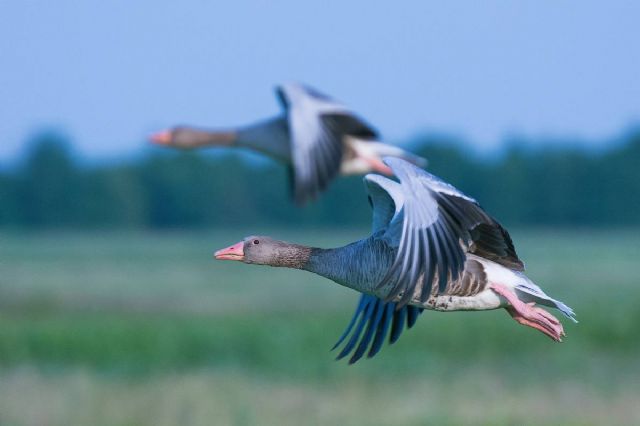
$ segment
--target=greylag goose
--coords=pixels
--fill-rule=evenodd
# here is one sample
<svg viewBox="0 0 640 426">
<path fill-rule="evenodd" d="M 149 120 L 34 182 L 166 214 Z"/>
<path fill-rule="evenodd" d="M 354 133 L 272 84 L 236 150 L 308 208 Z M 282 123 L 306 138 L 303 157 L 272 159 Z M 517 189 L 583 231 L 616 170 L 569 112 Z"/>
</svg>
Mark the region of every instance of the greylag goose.
<svg viewBox="0 0 640 426">
<path fill-rule="evenodd" d="M 356 362 L 368 350 L 368 357 L 374 356 L 380 349 L 388 333 L 390 343 L 396 342 L 405 325 L 410 328 L 424 309 L 442 311 L 505 309 L 518 323 L 535 328 L 557 342 L 565 335 L 562 324 L 552 315 L 536 304 L 558 309 L 568 318 L 577 322 L 572 309 L 551 297 L 524 275 L 524 265 L 518 257 L 508 232 L 481 208 L 476 201 L 433 175 L 401 159 L 385 157 L 384 162 L 391 168 L 399 182 L 371 173 L 363 178 L 373 211 L 372 235 L 340 248 L 328 249 L 314 248 L 275 240 L 268 237 L 253 236 L 215 253 L 215 259 L 240 261 L 245 263 L 302 269 L 321 275 L 342 285 L 363 293 L 350 323 L 334 348 L 350 337 L 337 358 L 342 358 L 353 352 L 350 363 Z"/>
<path fill-rule="evenodd" d="M 151 141 L 157 144 L 185 149 L 209 146 L 236 146 L 250 148 L 289 165 L 294 199 L 299 205 L 316 197 L 336 175 L 365 174 L 373 171 L 390 175 L 390 170 L 381 160 L 383 156 L 401 157 L 421 166 L 425 166 L 425 160 L 398 147 L 379 142 L 377 132 L 367 123 L 342 104 L 311 88 L 300 84 L 290 83 L 277 87 L 276 92 L 284 110 L 284 114 L 249 126 L 226 130 L 212 131 L 183 126 L 161 131 L 150 136 Z"/>
</svg>

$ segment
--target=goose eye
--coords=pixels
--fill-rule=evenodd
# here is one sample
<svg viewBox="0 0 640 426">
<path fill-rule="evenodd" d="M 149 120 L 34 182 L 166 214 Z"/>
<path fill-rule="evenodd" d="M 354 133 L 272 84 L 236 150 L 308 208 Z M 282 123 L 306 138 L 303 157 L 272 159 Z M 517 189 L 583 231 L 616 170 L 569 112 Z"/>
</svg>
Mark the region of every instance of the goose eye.
<svg viewBox="0 0 640 426">
<path fill-rule="evenodd" d="M 253 244 L 256 245 L 260 244 L 259 243 L 259 240 L 255 239 L 254 241 L 253 239 Z"/>
</svg>

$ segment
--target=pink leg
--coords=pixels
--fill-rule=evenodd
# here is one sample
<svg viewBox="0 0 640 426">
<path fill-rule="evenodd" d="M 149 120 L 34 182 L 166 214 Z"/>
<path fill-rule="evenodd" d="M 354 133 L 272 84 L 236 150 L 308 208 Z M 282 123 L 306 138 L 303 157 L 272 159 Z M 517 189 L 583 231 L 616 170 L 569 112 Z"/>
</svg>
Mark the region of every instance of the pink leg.
<svg viewBox="0 0 640 426">
<path fill-rule="evenodd" d="M 373 171 L 389 176 L 393 176 L 393 172 L 390 167 L 383 163 L 381 159 L 377 158 L 367 157 L 362 157 L 369 165 Z"/>
<path fill-rule="evenodd" d="M 504 286 L 497 284 L 491 284 L 490 287 L 494 292 L 503 297 L 511 304 L 506 309 L 513 318 L 520 324 L 532 327 L 542 332 L 554 340 L 560 342 L 562 341 L 561 337 L 565 335 L 562 325 L 555 317 L 543 309 L 535 307 L 535 303 L 525 303 L 518 299 L 516 295 L 509 289 Z"/>
</svg>

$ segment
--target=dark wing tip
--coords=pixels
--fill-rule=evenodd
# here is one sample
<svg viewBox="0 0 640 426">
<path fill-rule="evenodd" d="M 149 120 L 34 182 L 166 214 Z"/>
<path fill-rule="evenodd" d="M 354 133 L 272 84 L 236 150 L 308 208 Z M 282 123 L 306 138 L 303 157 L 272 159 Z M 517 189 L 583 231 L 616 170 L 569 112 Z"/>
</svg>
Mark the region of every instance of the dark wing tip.
<svg viewBox="0 0 640 426">
<path fill-rule="evenodd" d="M 389 343 L 392 344 L 397 341 L 404 328 L 412 328 L 423 309 L 411 306 L 406 306 L 396 310 L 396 304 L 392 302 L 386 302 L 374 296 L 368 295 L 362 295 L 357 308 L 349 324 L 332 349 L 333 350 L 340 346 L 347 338 L 351 336 L 336 358 L 337 361 L 351 354 L 348 364 L 354 364 L 366 354 L 368 358 L 372 358 L 379 352 L 390 329 L 391 329 Z"/>
</svg>

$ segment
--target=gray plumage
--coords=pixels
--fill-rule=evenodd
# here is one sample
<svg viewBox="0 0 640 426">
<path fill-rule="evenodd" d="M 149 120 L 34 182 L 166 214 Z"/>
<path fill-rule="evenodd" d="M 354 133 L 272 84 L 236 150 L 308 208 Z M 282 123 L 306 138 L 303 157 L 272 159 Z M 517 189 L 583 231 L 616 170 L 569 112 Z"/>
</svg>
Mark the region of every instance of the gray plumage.
<svg viewBox="0 0 640 426">
<path fill-rule="evenodd" d="M 424 159 L 397 147 L 378 142 L 378 135 L 375 129 L 343 104 L 305 85 L 294 83 L 288 83 L 277 87 L 275 91 L 285 113 L 272 118 L 235 129 L 220 131 L 213 131 L 182 126 L 152 135 L 152 139 L 158 143 L 184 149 L 220 145 L 245 147 L 259 152 L 286 164 L 289 168 L 292 194 L 297 204 L 302 204 L 317 197 L 339 173 L 348 174 L 361 174 L 376 170 L 369 162 L 380 164 L 383 155 L 399 156 L 417 164 L 426 165 Z"/>
<path fill-rule="evenodd" d="M 437 286 L 437 294 L 446 295 L 446 289 L 459 280 L 466 267 L 466 252 L 483 256 L 498 263 L 521 266 L 522 262 L 518 259 L 508 233 L 480 207 L 478 203 L 455 188 L 427 172 L 401 160 L 386 157 L 385 162 L 391 167 L 400 181 L 396 182 L 378 175 L 367 175 L 364 180 L 374 208 L 374 229 L 389 246 L 398 250 L 394 261 L 383 278 L 378 282 L 376 289 L 387 289 L 385 299 L 389 301 L 399 299 L 399 304 L 404 305 L 417 297 L 423 304 L 432 294 L 432 287 Z"/>
<path fill-rule="evenodd" d="M 438 178 L 401 159 L 385 157 L 384 161 L 398 177 L 396 181 L 377 175 L 366 175 L 364 180 L 373 211 L 371 236 L 339 248 L 329 249 L 313 248 L 275 241 L 267 237 L 249 237 L 244 244 L 244 262 L 297 268 L 315 273 L 362 293 L 352 319 L 334 348 L 345 342 L 338 359 L 351 354 L 350 363 L 355 362 L 367 353 L 369 357 L 376 355 L 388 334 L 390 343 L 396 342 L 404 327 L 410 328 L 424 308 L 444 311 L 461 310 L 484 310 L 505 307 L 505 302 L 493 290 L 493 284 L 508 285 L 522 302 L 534 302 L 559 309 L 575 322 L 574 313 L 569 307 L 547 295 L 523 274 L 524 265 L 518 257 L 508 232 L 482 209 L 476 201 Z M 269 254 L 286 252 L 286 256 Z"/>
<path fill-rule="evenodd" d="M 302 203 L 308 198 L 315 198 L 339 172 L 344 153 L 344 139 L 346 135 L 357 136 L 367 139 L 377 139 L 377 133 L 372 127 L 340 103 L 314 89 L 298 84 L 289 83 L 280 86 L 277 90 L 278 96 L 285 111 L 289 132 L 292 157 L 293 190 L 296 201 Z"/>
</svg>

